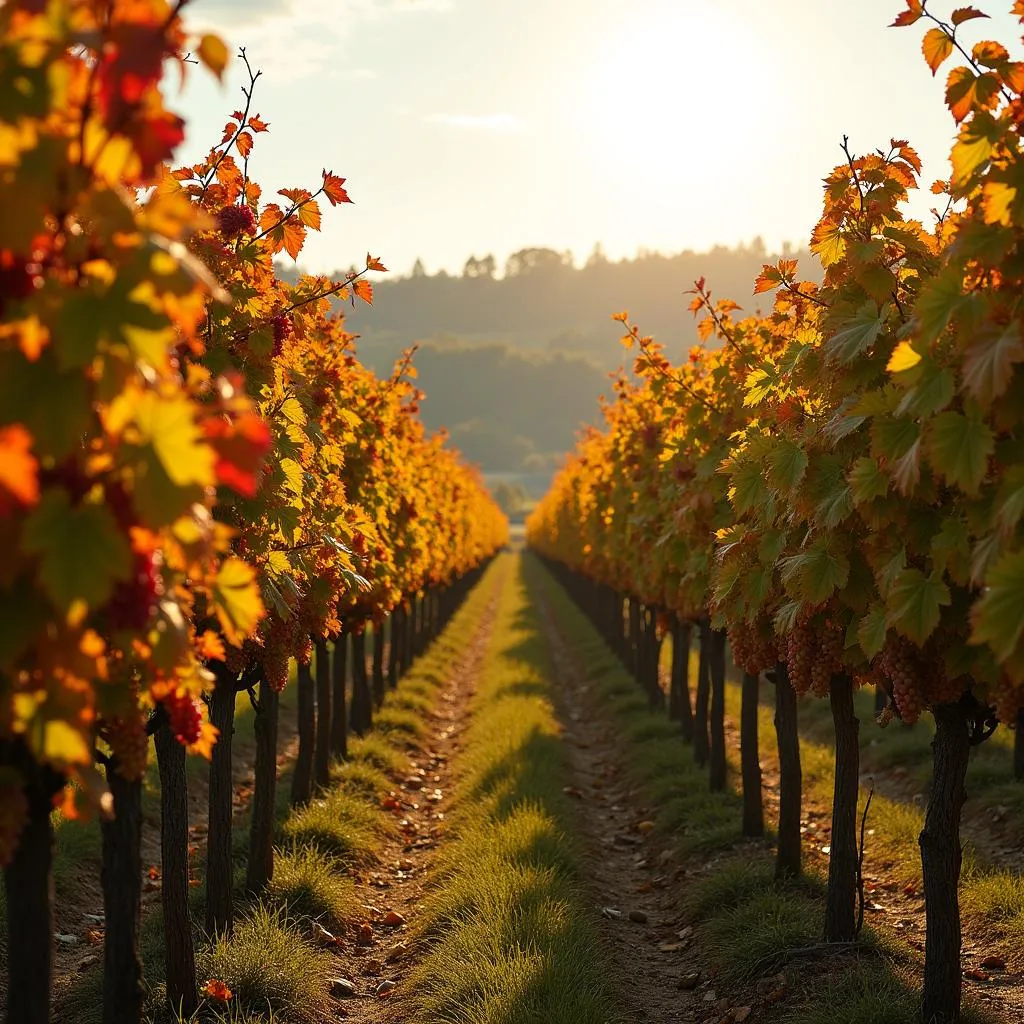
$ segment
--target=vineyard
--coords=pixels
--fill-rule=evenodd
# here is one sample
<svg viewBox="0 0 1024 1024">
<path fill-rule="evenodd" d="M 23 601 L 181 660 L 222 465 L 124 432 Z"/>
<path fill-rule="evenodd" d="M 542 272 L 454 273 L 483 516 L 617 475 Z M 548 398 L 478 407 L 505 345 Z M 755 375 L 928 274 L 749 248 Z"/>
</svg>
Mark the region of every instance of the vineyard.
<svg viewBox="0 0 1024 1024">
<path fill-rule="evenodd" d="M 1024 450 L 1024 308 L 1024 68 L 999 41 L 964 42 L 986 15 L 970 6 L 940 17 L 922 0 L 908 0 L 892 27 L 918 32 L 931 75 L 944 71 L 954 145 L 927 225 L 907 212 L 924 170 L 906 139 L 860 155 L 845 136 L 809 244 L 824 273 L 816 284 L 788 257 L 764 267 L 751 289 L 769 309 L 748 314 L 700 278 L 689 292 L 702 343 L 677 361 L 624 312 L 613 314 L 633 361 L 526 522 L 524 552 L 476 469 L 420 421 L 414 347 L 385 375 L 368 370 L 344 321 L 345 304 L 373 304 L 377 256 L 338 278 L 280 271 L 351 200 L 344 178 L 327 169 L 303 185 L 265 192 L 255 176 L 275 134 L 259 111 L 263 74 L 248 53 L 185 24 L 190 0 L 4 0 L 0 15 L 0 511 L 0 830 L 6 971 L 0 1001 L 9 1024 L 436 1022 L 595 1024 L 624 1021 L 946 1024 L 1024 1020 Z M 224 76 L 235 63 L 245 71 L 241 100 L 196 163 L 177 162 L 187 125 L 167 104 L 175 77 Z"/>
</svg>

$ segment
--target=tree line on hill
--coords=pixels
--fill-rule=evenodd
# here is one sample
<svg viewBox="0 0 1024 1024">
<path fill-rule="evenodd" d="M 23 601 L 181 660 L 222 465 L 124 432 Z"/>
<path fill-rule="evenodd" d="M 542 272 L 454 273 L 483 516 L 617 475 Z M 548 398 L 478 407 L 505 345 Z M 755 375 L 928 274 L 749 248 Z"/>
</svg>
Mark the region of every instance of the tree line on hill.
<svg viewBox="0 0 1024 1024">
<path fill-rule="evenodd" d="M 421 412 L 428 428 L 446 427 L 463 453 L 489 473 L 533 473 L 550 471 L 573 446 L 578 429 L 594 418 L 597 398 L 609 390 L 608 373 L 620 365 L 624 356 L 610 314 L 626 308 L 644 332 L 655 336 L 677 357 L 699 342 L 695 322 L 688 312 L 687 290 L 702 276 L 717 295 L 743 296 L 764 263 L 776 258 L 758 238 L 749 244 L 672 254 L 642 251 L 633 259 L 609 260 L 598 245 L 579 267 L 571 253 L 540 247 L 522 249 L 510 255 L 501 269 L 494 255 L 469 256 L 460 275 L 427 272 L 419 259 L 410 274 L 375 283 L 373 305 L 347 310 L 346 326 L 360 335 L 360 359 L 382 372 L 410 345 L 420 345 L 415 358 L 421 385 L 428 395 Z M 783 246 L 783 255 L 801 259 L 803 276 L 816 279 L 820 271 L 812 255 Z M 760 302 L 752 295 L 745 308 L 753 314 Z"/>
</svg>

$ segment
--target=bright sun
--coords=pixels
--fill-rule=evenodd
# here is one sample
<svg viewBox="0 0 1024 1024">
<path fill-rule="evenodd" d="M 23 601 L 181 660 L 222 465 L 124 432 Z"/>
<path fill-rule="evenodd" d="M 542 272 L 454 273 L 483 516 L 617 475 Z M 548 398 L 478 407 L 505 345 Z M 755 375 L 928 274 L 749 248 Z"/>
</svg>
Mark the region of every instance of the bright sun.
<svg viewBox="0 0 1024 1024">
<path fill-rule="evenodd" d="M 744 37 L 741 16 L 686 3 L 687 11 L 666 3 L 654 17 L 632 19 L 603 47 L 587 92 L 589 131 L 610 171 L 614 169 L 635 187 L 660 187 L 671 182 L 679 184 L 685 166 L 687 182 L 721 173 L 711 149 L 726 127 L 731 136 L 760 90 L 765 90 L 767 70 L 751 41 Z M 611 144 L 618 151 L 617 156 L 608 151 Z"/>
</svg>

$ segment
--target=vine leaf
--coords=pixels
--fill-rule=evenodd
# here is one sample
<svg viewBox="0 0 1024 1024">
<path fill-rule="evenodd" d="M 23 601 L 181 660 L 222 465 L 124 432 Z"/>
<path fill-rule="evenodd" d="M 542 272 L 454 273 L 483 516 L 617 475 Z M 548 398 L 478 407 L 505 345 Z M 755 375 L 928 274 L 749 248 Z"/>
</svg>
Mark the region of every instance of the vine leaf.
<svg viewBox="0 0 1024 1024">
<path fill-rule="evenodd" d="M 888 307 L 884 307 L 880 313 L 873 302 L 867 302 L 858 311 L 853 319 L 845 322 L 827 343 L 826 349 L 828 356 L 842 363 L 848 362 L 868 349 L 875 343 L 888 315 Z"/>
<path fill-rule="evenodd" d="M 922 49 L 927 63 L 934 75 L 943 62 L 948 58 L 953 51 L 953 40 L 943 28 L 936 27 L 931 29 L 925 34 L 922 44 Z"/>
<path fill-rule="evenodd" d="M 970 418 L 956 411 L 947 411 L 936 416 L 930 423 L 928 434 L 928 451 L 934 470 L 951 484 L 961 487 L 968 494 L 975 495 L 987 472 L 988 460 L 995 447 L 994 437 L 989 427 L 979 419 Z"/>
<path fill-rule="evenodd" d="M 1011 381 L 1014 365 L 1024 360 L 1024 343 L 1021 338 L 1020 324 L 1012 323 L 1004 328 L 989 330 L 980 340 L 969 347 L 964 355 L 963 370 L 963 389 L 984 405 L 988 405 L 996 398 L 1003 394 Z"/>
<path fill-rule="evenodd" d="M 938 625 L 941 607 L 949 604 L 951 600 L 949 589 L 941 579 L 928 576 L 916 568 L 905 568 L 897 576 L 888 597 L 888 624 L 916 644 L 923 644 Z"/>
<path fill-rule="evenodd" d="M 229 643 L 238 645 L 253 631 L 265 612 L 253 568 L 239 559 L 232 557 L 224 561 L 219 570 L 211 594 L 212 604 L 224 634 Z"/>
<path fill-rule="evenodd" d="M 1014 654 L 1024 631 L 1024 550 L 1004 554 L 992 564 L 985 576 L 985 591 L 971 611 L 971 642 L 977 644 L 987 643 L 1001 662 L 1007 661 Z"/>
<path fill-rule="evenodd" d="M 44 493 L 39 503 L 25 521 L 22 540 L 25 551 L 40 557 L 39 579 L 55 606 L 65 614 L 81 602 L 88 608 L 100 607 L 109 600 L 117 582 L 128 578 L 132 567 L 132 555 L 127 541 L 110 511 L 103 505 L 85 503 L 72 508 L 67 490 L 52 487 Z"/>
</svg>

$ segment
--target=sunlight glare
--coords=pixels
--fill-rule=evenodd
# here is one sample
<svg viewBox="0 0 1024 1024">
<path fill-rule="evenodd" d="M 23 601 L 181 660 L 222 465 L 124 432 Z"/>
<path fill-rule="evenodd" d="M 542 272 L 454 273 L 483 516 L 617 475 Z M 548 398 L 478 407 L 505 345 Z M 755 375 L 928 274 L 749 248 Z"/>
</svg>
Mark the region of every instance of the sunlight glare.
<svg viewBox="0 0 1024 1024">
<path fill-rule="evenodd" d="M 723 170 L 712 148 L 725 127 L 731 135 L 737 123 L 751 124 L 750 112 L 761 105 L 773 76 L 744 29 L 740 13 L 709 9 L 709 4 L 661 4 L 644 16 L 636 15 L 603 47 L 588 89 L 588 129 L 605 163 L 613 153 L 612 168 L 631 191 L 719 178 Z M 750 126 L 754 133 L 769 132 L 773 126 L 764 119 Z"/>
</svg>

